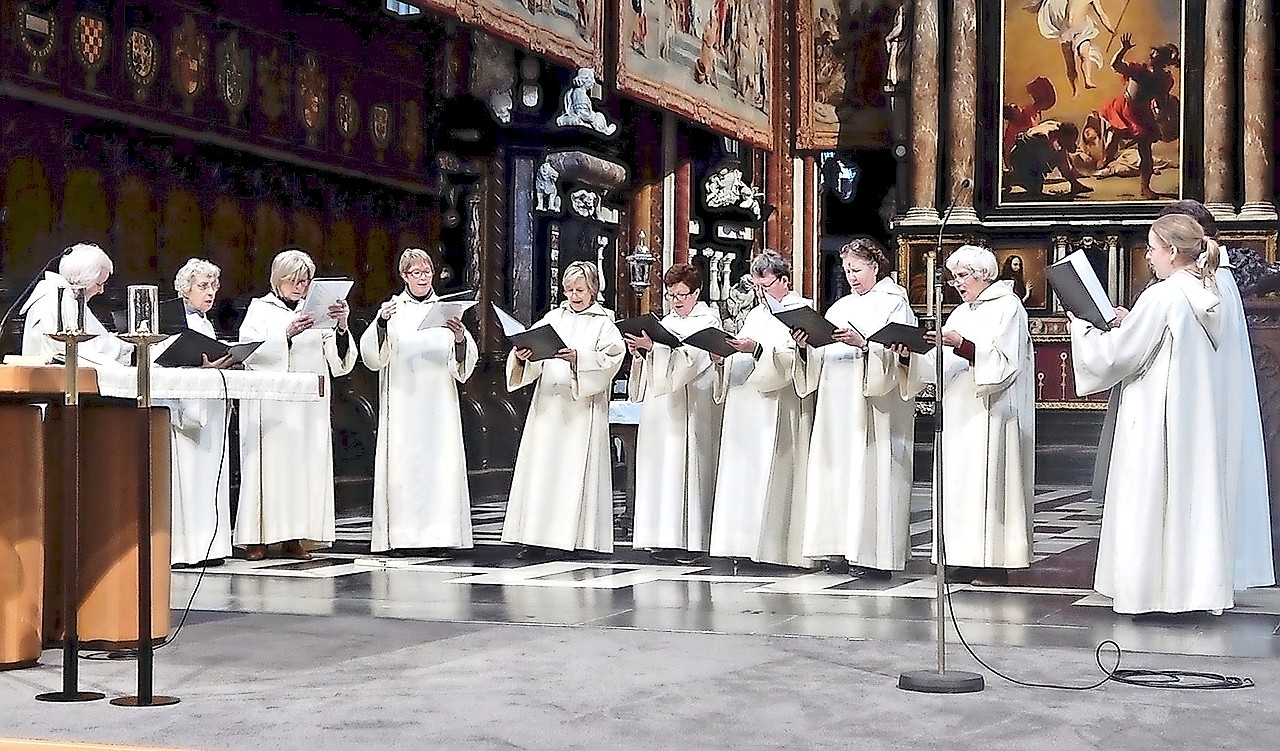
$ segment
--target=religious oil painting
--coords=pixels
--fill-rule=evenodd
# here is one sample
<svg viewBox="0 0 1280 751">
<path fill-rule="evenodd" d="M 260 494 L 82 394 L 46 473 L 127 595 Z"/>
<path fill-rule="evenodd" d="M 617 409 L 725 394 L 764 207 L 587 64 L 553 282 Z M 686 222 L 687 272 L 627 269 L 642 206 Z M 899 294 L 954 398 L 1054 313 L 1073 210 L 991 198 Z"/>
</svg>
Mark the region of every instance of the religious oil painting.
<svg viewBox="0 0 1280 751">
<path fill-rule="evenodd" d="M 1044 249 L 1018 247 L 1005 249 L 994 248 L 998 269 L 997 281 L 1008 281 L 1012 283 L 1014 292 L 1021 300 L 1027 310 L 1045 309 L 1049 299 L 1046 273 L 1047 253 Z"/>
<path fill-rule="evenodd" d="M 906 62 L 902 57 L 908 34 L 903 0 L 801 0 L 798 10 L 799 90 L 810 94 L 798 97 L 797 145 L 805 149 L 880 147 L 889 142 L 889 91 L 898 85 L 898 72 Z"/>
<path fill-rule="evenodd" d="M 999 165 L 1000 203 L 1057 202 L 1138 202 L 1175 199 L 1182 194 L 1184 71 L 1184 12 L 1182 0 L 1003 0 L 1001 32 L 1000 111 Z"/>
<path fill-rule="evenodd" d="M 424 6 L 458 18 L 466 23 L 528 47 L 533 53 L 575 66 L 593 68 L 600 72 L 603 68 L 604 0 L 422 0 Z"/>
<path fill-rule="evenodd" d="M 773 107 L 770 62 L 775 25 L 775 4 L 752 0 L 620 0 L 617 87 L 622 91 L 650 103 L 673 110 L 720 133 L 733 135 L 757 146 L 772 148 L 771 113 Z"/>
</svg>

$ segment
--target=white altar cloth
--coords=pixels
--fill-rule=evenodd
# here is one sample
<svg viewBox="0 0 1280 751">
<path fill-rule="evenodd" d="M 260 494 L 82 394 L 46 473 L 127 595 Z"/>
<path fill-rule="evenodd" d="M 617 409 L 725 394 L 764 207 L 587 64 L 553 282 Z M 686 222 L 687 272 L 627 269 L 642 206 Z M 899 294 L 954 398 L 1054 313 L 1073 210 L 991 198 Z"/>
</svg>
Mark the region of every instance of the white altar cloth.
<svg viewBox="0 0 1280 751">
<path fill-rule="evenodd" d="M 169 368 L 153 366 L 150 371 L 152 400 L 198 399 L 220 399 L 291 401 L 319 401 L 322 395 L 323 378 L 314 374 L 241 370 L 221 370 L 202 368 Z M 98 393 L 103 396 L 121 398 L 137 398 L 137 373 L 134 367 L 97 365 Z"/>
</svg>

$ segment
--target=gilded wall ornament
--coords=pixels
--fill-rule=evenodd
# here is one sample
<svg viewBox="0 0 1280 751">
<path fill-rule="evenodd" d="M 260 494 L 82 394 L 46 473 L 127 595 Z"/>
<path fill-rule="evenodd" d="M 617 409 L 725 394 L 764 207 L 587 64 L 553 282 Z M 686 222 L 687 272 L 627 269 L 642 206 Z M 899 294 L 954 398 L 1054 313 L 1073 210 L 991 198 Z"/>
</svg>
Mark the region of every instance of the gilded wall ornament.
<svg viewBox="0 0 1280 751">
<path fill-rule="evenodd" d="M 410 100 L 404 103 L 401 121 L 401 146 L 408 160 L 410 169 L 416 169 L 418 160 L 421 155 L 424 141 L 419 105 L 416 101 Z"/>
<path fill-rule="evenodd" d="M 274 137 L 280 137 L 282 133 L 281 121 L 285 112 L 290 71 L 287 65 L 280 62 L 280 51 L 274 48 L 269 54 L 259 55 L 257 62 L 257 78 L 259 85 L 258 107 L 269 123 L 268 132 Z"/>
<path fill-rule="evenodd" d="M 370 137 L 375 149 L 375 157 L 379 163 L 383 163 L 385 159 L 385 151 L 390 142 L 392 112 L 389 105 L 380 103 L 373 106 L 370 111 L 369 122 Z"/>
<path fill-rule="evenodd" d="M 251 51 L 240 47 L 238 39 L 238 31 L 232 31 L 217 47 L 216 56 L 217 66 L 216 77 L 217 95 L 227 109 L 229 124 L 237 125 L 246 106 L 251 88 L 252 64 Z"/>
<path fill-rule="evenodd" d="M 298 71 L 297 92 L 298 117 L 304 128 L 306 135 L 306 146 L 315 148 L 319 141 L 319 137 L 325 124 L 325 112 L 327 105 L 327 80 L 314 53 L 307 53 Z"/>
<path fill-rule="evenodd" d="M 335 97 L 334 103 L 336 127 L 343 142 L 342 149 L 344 153 L 350 153 L 353 139 L 358 133 L 360 120 L 359 105 L 353 94 L 345 89 Z"/>
<path fill-rule="evenodd" d="M 85 13 L 79 13 L 73 24 L 73 48 L 75 56 L 85 70 L 85 88 L 91 90 L 96 89 L 96 75 L 104 66 L 109 56 L 110 48 L 110 37 L 105 20 L 100 17 Z"/>
<path fill-rule="evenodd" d="M 43 14 L 34 10 L 28 3 L 22 3 L 17 10 L 17 33 L 19 44 L 30 60 L 29 73 L 33 76 L 43 77 L 45 62 L 56 49 L 58 40 L 58 30 L 57 21 L 53 14 Z"/>
<path fill-rule="evenodd" d="M 197 29 L 194 17 L 190 14 L 186 14 L 182 25 L 174 29 L 173 40 L 171 79 L 178 94 L 183 100 L 184 110 L 188 115 L 193 113 L 196 100 L 204 90 L 208 78 L 209 50 L 208 38 Z"/>
<path fill-rule="evenodd" d="M 148 31 L 140 28 L 132 28 L 125 35 L 124 53 L 126 73 L 133 85 L 135 98 L 140 102 L 146 99 L 150 87 L 157 78 L 159 66 L 159 44 L 155 36 Z"/>
</svg>

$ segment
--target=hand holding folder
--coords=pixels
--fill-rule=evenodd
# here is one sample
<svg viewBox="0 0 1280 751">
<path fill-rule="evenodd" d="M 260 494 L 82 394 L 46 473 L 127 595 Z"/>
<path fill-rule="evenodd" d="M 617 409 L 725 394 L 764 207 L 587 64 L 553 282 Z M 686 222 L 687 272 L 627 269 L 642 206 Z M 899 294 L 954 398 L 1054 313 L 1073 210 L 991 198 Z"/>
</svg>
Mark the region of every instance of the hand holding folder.
<svg viewBox="0 0 1280 751">
<path fill-rule="evenodd" d="M 552 326 L 545 324 L 531 328 L 526 327 L 507 312 L 495 305 L 491 304 L 501 324 L 504 333 L 516 349 L 524 348 L 531 350 L 533 354 L 529 358 L 530 362 L 554 358 L 559 351 L 568 347 Z"/>
</svg>

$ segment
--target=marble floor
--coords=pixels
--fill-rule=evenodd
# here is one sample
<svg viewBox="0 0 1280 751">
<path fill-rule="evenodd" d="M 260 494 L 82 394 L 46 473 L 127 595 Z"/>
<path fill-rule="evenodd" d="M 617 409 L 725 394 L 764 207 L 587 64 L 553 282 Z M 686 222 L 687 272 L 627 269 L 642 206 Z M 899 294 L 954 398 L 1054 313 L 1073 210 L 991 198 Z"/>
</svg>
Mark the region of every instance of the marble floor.
<svg viewBox="0 0 1280 751">
<path fill-rule="evenodd" d="M 368 554 L 369 518 L 352 515 L 339 520 L 338 544 L 309 561 L 230 561 L 218 569 L 174 571 L 172 604 L 175 609 L 298 615 L 366 616 L 436 622 L 517 624 L 783 636 L 821 636 L 921 644 L 921 667 L 931 667 L 936 630 L 933 603 L 937 585 L 928 559 L 931 542 L 928 487 L 915 488 L 912 517 L 912 558 L 905 573 L 884 582 L 766 565 L 714 560 L 698 565 L 661 564 L 628 546 L 623 528 L 614 554 L 584 559 L 531 562 L 516 560 L 514 548 L 499 541 L 504 498 L 482 498 L 474 507 L 475 548 L 450 557 L 392 558 Z M 1090 590 L 1101 512 L 1081 486 L 1038 488 L 1035 519 L 1035 563 L 1001 587 L 948 586 L 953 619 L 947 625 L 950 650 L 964 650 L 960 637 L 982 657 L 984 646 L 1091 648 L 1112 639 L 1126 651 L 1249 658 L 1280 656 L 1280 589 L 1269 588 L 1237 593 L 1237 607 L 1221 616 L 1197 615 L 1144 621 L 1112 613 L 1108 600 Z"/>
</svg>

